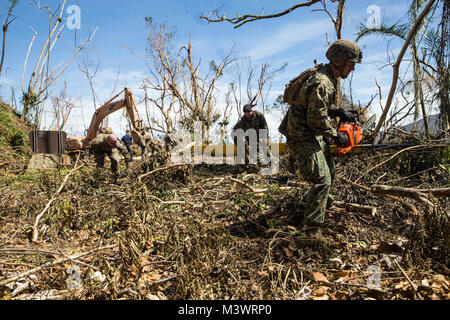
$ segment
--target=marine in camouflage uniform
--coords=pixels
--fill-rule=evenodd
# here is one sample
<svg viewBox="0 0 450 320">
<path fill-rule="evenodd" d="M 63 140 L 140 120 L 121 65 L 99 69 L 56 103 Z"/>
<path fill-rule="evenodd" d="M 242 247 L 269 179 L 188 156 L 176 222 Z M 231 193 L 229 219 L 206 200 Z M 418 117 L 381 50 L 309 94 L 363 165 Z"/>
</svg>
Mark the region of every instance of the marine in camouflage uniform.
<svg viewBox="0 0 450 320">
<path fill-rule="evenodd" d="M 141 156 L 143 159 L 146 155 L 147 151 L 147 142 L 146 137 L 150 138 L 150 133 L 144 129 L 134 129 L 133 131 L 136 145 L 141 149 Z"/>
<path fill-rule="evenodd" d="M 257 147 L 257 162 L 260 163 L 259 152 L 260 146 L 259 144 L 260 134 L 259 130 L 262 129 L 266 130 L 266 136 L 263 138 L 266 139 L 267 152 L 266 155 L 269 159 L 270 157 L 268 133 L 268 127 L 267 122 L 264 116 L 261 112 L 250 109 L 253 107 L 250 105 L 245 105 L 243 109 L 244 114 L 241 118 L 232 129 L 232 133 L 234 144 L 237 145 L 238 143 L 237 138 L 238 138 L 235 134 L 235 130 L 241 129 L 245 132 L 250 129 L 256 129 Z M 245 163 L 248 164 L 249 162 L 249 138 L 247 135 L 245 138 Z"/>
<path fill-rule="evenodd" d="M 177 144 L 175 140 L 172 135 L 172 132 L 169 130 L 164 137 L 164 148 L 166 153 L 169 154 L 173 149 L 176 144 Z"/>
<path fill-rule="evenodd" d="M 129 153 L 125 145 L 120 141 L 112 134 L 100 134 L 90 142 L 90 148 L 95 158 L 96 163 L 98 168 L 104 167 L 105 154 L 109 156 L 111 163 L 111 169 L 114 175 L 117 176 L 120 174 L 120 152 L 124 157 L 126 162 L 128 165 L 129 157 Z"/>
<path fill-rule="evenodd" d="M 108 127 L 104 127 L 100 129 L 99 132 L 99 133 L 104 134 L 113 134 L 113 132 L 112 128 Z"/>
<path fill-rule="evenodd" d="M 337 78 L 346 78 L 354 68 L 355 63 L 361 62 L 362 54 L 357 45 L 347 40 L 338 40 L 329 47 L 326 57 L 330 60 L 329 64 L 320 65 L 315 73 L 305 80 L 301 86 L 295 98 L 295 103 L 291 105 L 279 129 L 283 133 L 287 135 L 287 144 L 290 155 L 297 162 L 298 168 L 303 179 L 313 184 L 306 198 L 305 218 L 304 225 L 321 225 L 324 221 L 324 216 L 327 205 L 330 201 L 329 194 L 335 176 L 335 165 L 330 150 L 330 141 L 335 141 L 339 145 L 343 145 L 348 141 L 347 137 L 332 126 L 331 118 L 339 117 L 343 120 L 353 117 L 348 111 L 334 106 L 336 98 Z"/>
<path fill-rule="evenodd" d="M 149 149 L 152 156 L 153 156 L 163 151 L 163 146 L 161 142 L 157 140 L 153 139 L 149 139 L 147 143 L 147 145 Z"/>
</svg>

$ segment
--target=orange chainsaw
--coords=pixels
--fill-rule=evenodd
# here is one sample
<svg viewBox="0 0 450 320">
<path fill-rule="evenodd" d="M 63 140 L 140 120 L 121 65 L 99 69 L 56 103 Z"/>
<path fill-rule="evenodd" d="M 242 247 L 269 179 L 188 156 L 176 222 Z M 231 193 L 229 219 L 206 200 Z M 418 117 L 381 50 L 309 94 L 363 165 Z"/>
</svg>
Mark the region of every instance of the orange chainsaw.
<svg viewBox="0 0 450 320">
<path fill-rule="evenodd" d="M 376 119 L 376 115 L 374 115 L 362 125 L 359 124 L 359 122 L 356 118 L 354 122 L 340 122 L 338 131 L 344 134 L 349 138 L 347 144 L 342 147 L 336 146 L 336 154 L 341 155 L 345 154 L 362 141 L 363 137 L 363 132 L 367 129 L 374 123 Z"/>
</svg>

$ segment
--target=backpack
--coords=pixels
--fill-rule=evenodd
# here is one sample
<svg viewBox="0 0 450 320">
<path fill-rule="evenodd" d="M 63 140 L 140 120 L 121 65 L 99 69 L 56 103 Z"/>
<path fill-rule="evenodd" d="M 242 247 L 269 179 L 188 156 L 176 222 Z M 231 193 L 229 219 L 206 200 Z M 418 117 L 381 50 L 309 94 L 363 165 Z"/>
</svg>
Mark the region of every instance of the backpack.
<svg viewBox="0 0 450 320">
<path fill-rule="evenodd" d="M 321 66 L 317 65 L 316 66 L 308 69 L 302 72 L 301 74 L 294 78 L 287 84 L 286 85 L 283 96 L 283 103 L 287 103 L 287 104 L 291 105 L 296 103 L 295 97 L 298 92 L 305 81 L 311 76 L 316 73 L 318 69 Z"/>
<path fill-rule="evenodd" d="M 290 105 L 296 104 L 297 102 L 295 98 L 298 92 L 305 81 L 311 76 L 316 73 L 320 66 L 316 64 L 316 66 L 308 69 L 304 71 L 299 75 L 290 81 L 286 86 L 283 96 L 283 103 L 286 103 Z M 290 109 L 290 107 L 288 111 L 282 121 L 278 129 L 281 134 L 288 136 L 287 129 L 288 116 Z"/>
</svg>

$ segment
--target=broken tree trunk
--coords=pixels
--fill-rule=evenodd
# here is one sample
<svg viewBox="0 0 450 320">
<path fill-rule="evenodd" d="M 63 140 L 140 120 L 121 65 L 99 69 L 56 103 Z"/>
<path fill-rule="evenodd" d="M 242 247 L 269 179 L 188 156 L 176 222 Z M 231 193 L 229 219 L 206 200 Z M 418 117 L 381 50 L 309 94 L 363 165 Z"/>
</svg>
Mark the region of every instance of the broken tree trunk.
<svg viewBox="0 0 450 320">
<path fill-rule="evenodd" d="M 32 228 L 32 235 L 31 239 L 33 243 L 38 244 L 40 244 L 38 240 L 39 236 L 38 225 L 41 218 L 47 211 L 50 207 L 50 206 L 59 194 L 63 189 L 68 179 L 71 174 L 85 165 L 85 163 L 80 164 L 82 165 L 77 166 L 78 161 L 79 157 L 78 157 L 74 167 L 65 177 L 62 183 L 45 207 L 37 217 L 36 217 L 34 225 L 30 228 Z"/>
<path fill-rule="evenodd" d="M 384 194 L 393 196 L 406 197 L 414 199 L 424 203 L 429 206 L 434 207 L 434 206 L 428 198 L 428 194 L 438 197 L 450 197 L 450 188 L 428 189 L 416 189 L 410 188 L 389 186 L 383 185 L 374 185 L 370 188 L 372 192 L 378 194 Z"/>
<path fill-rule="evenodd" d="M 364 214 L 369 214 L 373 216 L 375 216 L 375 215 L 377 211 L 376 207 L 368 206 L 361 205 L 352 203 L 347 203 L 340 201 L 333 201 L 333 206 L 344 208 L 350 211 L 357 212 Z"/>
</svg>

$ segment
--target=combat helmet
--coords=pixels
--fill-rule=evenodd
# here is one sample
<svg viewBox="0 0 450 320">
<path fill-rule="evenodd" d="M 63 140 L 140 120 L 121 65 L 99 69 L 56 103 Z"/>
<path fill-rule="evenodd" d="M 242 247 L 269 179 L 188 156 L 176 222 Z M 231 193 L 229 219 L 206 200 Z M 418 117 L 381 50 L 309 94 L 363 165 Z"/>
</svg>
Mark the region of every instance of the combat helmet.
<svg viewBox="0 0 450 320">
<path fill-rule="evenodd" d="M 341 65 L 348 61 L 356 63 L 362 63 L 362 52 L 359 46 L 355 43 L 349 40 L 340 39 L 334 42 L 327 50 L 326 55 L 327 59 L 337 65 Z"/>
</svg>

